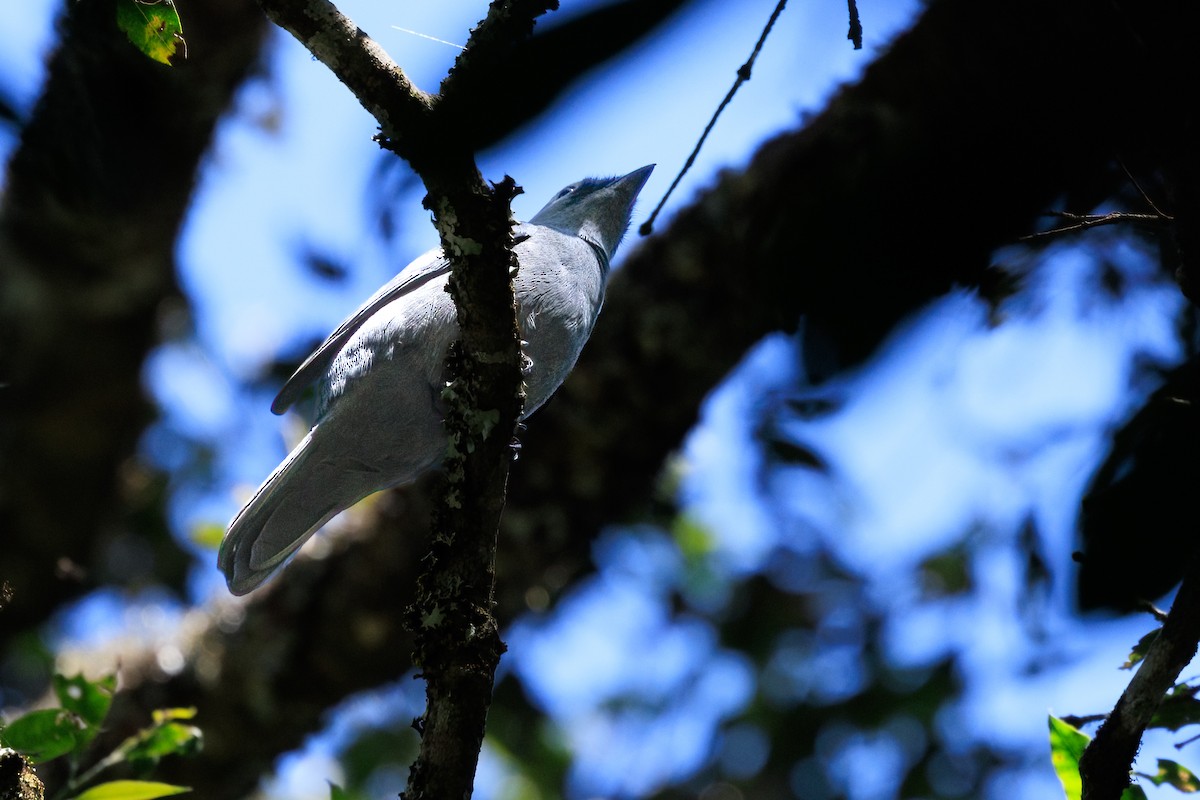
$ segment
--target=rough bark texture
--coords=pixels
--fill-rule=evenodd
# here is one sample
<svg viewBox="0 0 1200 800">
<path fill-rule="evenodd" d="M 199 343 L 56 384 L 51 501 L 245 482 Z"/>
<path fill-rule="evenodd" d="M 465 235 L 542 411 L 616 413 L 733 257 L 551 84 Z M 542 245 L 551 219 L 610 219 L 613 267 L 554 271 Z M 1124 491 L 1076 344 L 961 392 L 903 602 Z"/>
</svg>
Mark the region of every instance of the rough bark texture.
<svg viewBox="0 0 1200 800">
<path fill-rule="evenodd" d="M 29 761 L 11 749 L 0 748 L 0 800 L 44 800 L 44 787 Z"/>
<path fill-rule="evenodd" d="M 944 0 L 932 4 L 917 25 L 805 127 L 764 144 L 745 172 L 728 173 L 658 235 L 634 251 L 613 279 L 601 321 L 576 370 L 552 403 L 532 419 L 512 482 L 500 546 L 498 614 L 503 622 L 521 611 L 529 588 L 544 587 L 553 595 L 588 568 L 589 542 L 604 524 L 653 514 L 655 477 L 696 418 L 705 397 L 765 333 L 792 327 L 803 313 L 831 347 L 813 365 L 827 373 L 864 357 L 899 318 L 954 285 L 984 281 L 990 251 L 1028 230 L 1051 204 L 1083 209 L 1125 184 L 1117 158 L 1140 174 L 1183 159 L 1196 144 L 1185 135 L 1182 106 L 1195 71 L 1189 10 L 1183 2 L 1044 3 L 1022 0 L 998 6 L 963 0 Z M 398 513 L 382 515 L 375 534 L 344 539 L 324 561 L 298 560 L 275 586 L 246 606 L 244 623 L 207 630 L 185 672 L 160 682 L 145 680 L 120 700 L 130 706 L 197 705 L 210 746 L 202 758 L 170 768 L 164 779 L 195 786 L 199 797 L 238 797 L 275 758 L 321 724 L 321 711 L 347 695 L 404 673 L 408 650 L 389 615 L 406 597 L 428 517 L 417 489 L 393 495 Z"/>
<path fill-rule="evenodd" d="M 1126 179 L 1109 165 L 1117 153 L 1148 159 L 1179 140 L 1166 134 L 1173 122 L 1161 76 L 1173 74 L 1145 51 L 1165 52 L 1128 28 L 1162 18 L 1157 40 L 1177 36 L 1169 5 L 1138 5 L 1125 21 L 1088 7 L 1073 18 L 1028 1 L 998 9 L 967 2 L 939 3 L 854 85 L 802 129 L 766 143 L 744 173 L 729 173 L 657 236 L 637 247 L 614 277 L 602 319 L 575 372 L 551 404 L 532 419 L 513 478 L 500 546 L 499 616 L 506 621 L 522 610 L 528 589 L 542 586 L 554 594 L 587 567 L 589 542 L 603 524 L 652 512 L 655 474 L 695 420 L 704 397 L 758 339 L 810 312 L 823 326 L 856 325 L 838 361 L 862 357 L 894 321 L 955 283 L 971 284 L 985 274 L 990 250 L 1028 229 L 1053 200 L 1067 193 L 1091 199 L 1116 190 Z M 320 562 L 298 561 L 274 589 L 246 607 L 246 624 L 289 640 L 286 659 L 256 678 L 255 690 L 294 705 L 286 731 L 261 729 L 247 718 L 210 714 L 205 730 L 216 740 L 242 742 L 240 769 L 252 763 L 263 769 L 289 738 L 294 743 L 320 723 L 318 709 L 407 668 L 404 647 L 365 648 L 343 638 L 323 640 L 331 630 L 312 621 L 330 618 L 311 592 L 295 588 L 315 579 L 328 607 L 346 614 L 341 627 L 358 628 L 357 619 L 383 620 L 359 567 L 370 563 L 369 577 L 404 594 L 427 517 L 412 504 L 420 491 L 402 492 L 404 512 L 378 533 L 341 544 L 337 553 Z M 243 682 L 221 679 L 222 660 L 214 660 L 215 671 L 202 679 L 181 677 L 144 690 L 172 703 L 228 705 Z M 296 685 L 278 665 L 344 662 L 357 668 L 329 670 L 332 679 Z M 211 649 L 230 658 L 258 637 L 239 633 Z M 178 781 L 199 785 L 212 766 L 182 766 Z M 237 796 L 236 788 L 212 780 L 203 783 L 206 796 Z M 252 664 L 253 655 L 242 653 L 235 663 Z"/>
<path fill-rule="evenodd" d="M 115 27 L 112 0 L 64 5 L 59 46 L 49 60 L 49 75 L 8 170 L 0 217 L 0 380 L 6 388 L 0 399 L 0 548 L 0 578 L 9 577 L 17 596 L 0 632 L 0 653 L 89 587 L 157 582 L 180 587 L 189 559 L 170 535 L 164 517 L 166 478 L 149 474 L 133 457 L 137 440 L 152 412 L 140 384 L 141 361 L 160 335 L 171 336 L 187 325 L 185 300 L 177 295 L 172 251 L 200 161 L 215 124 L 254 65 L 267 25 L 253 4 L 220 0 L 183 10 L 190 57 L 169 68 L 143 57 Z M 488 126 L 474 129 L 477 146 L 504 136 L 543 108 L 569 82 L 652 29 L 685 0 L 626 0 L 580 15 L 509 54 L 519 82 L 543 72 L 548 59 L 559 65 L 552 78 L 514 103 L 502 101 L 508 67 L 471 84 L 469 91 L 487 93 Z"/>
<path fill-rule="evenodd" d="M 501 69 L 512 50 L 531 35 L 535 18 L 558 5 L 554 0 L 494 0 L 435 97 L 418 90 L 380 48 L 326 0 L 285 1 L 263 0 L 262 7 L 336 74 L 380 124 L 380 142 L 408 162 L 426 185 L 425 207 L 430 210 L 452 270 L 447 287 L 457 309 L 459 335 L 447 363 L 446 426 L 450 447 L 445 466 L 446 480 L 434 519 L 431 551 L 424 557 L 415 600 L 406 615 L 417 645 L 412 658 L 426 681 L 427 706 L 420 725 L 422 741 L 403 796 L 411 800 L 470 797 L 496 670 L 503 648 L 493 613 L 496 542 L 509 470 L 509 445 L 522 409 L 520 349 L 512 275 L 515 265 L 510 205 L 517 188 L 511 179 L 486 187 L 474 162 L 468 118 L 453 109 L 471 108 L 472 97 L 457 88 L 477 72 Z"/>
</svg>

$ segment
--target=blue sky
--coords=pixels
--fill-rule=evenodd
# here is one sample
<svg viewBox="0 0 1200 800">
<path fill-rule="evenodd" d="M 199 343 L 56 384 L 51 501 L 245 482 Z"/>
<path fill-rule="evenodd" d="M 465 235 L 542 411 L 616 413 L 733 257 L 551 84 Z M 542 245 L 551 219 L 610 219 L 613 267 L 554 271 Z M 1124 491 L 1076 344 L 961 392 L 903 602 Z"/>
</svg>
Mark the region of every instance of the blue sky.
<svg viewBox="0 0 1200 800">
<path fill-rule="evenodd" d="M 715 560 L 729 580 L 767 567 L 764 559 L 780 544 L 803 554 L 818 538 L 867 583 L 875 602 L 891 609 L 885 634 L 888 655 L 898 663 L 921 665 L 948 651 L 963 654 L 967 694 L 944 725 L 1034 753 L 1045 746 L 1045 713 L 1085 713 L 1110 707 L 1129 676 L 1115 669 L 1149 624 L 1145 619 L 1080 620 L 1069 613 L 1069 587 L 1060 581 L 1043 619 L 1055 666 L 1029 674 L 1026 631 L 1019 624 L 1019 563 L 1007 532 L 1032 516 L 1060 569 L 1073 546 L 1073 507 L 1115 426 L 1129 412 L 1135 355 L 1168 363 L 1181 355 L 1171 320 L 1180 303 L 1176 289 L 1146 268 L 1146 253 L 1106 236 L 1101 253 L 1053 247 L 1043 257 L 1053 268 L 1034 269 L 1030 292 L 1009 308 L 1003 325 L 990 328 L 981 301 L 964 292 L 951 294 L 902 325 L 870 363 L 820 389 L 845 401 L 844 412 L 818 420 L 784 420 L 784 427 L 830 456 L 831 474 L 779 470 L 768 489 L 795 524 L 785 530 L 764 507 L 751 421 L 764 398 L 802 384 L 793 339 L 779 335 L 765 339 L 709 401 L 680 458 L 684 505 L 714 533 Z M 180 281 L 195 309 L 195 336 L 163 345 L 146 366 L 147 387 L 167 413 L 167 427 L 147 436 L 145 451 L 164 464 L 180 458 L 175 434 L 238 444 L 218 449 L 216 485 L 178 485 L 172 515 L 182 538 L 196 525 L 225 521 L 282 456 L 302 425 L 269 414 L 269 394 L 242 386 L 269 360 L 327 332 L 400 267 L 436 242 L 417 188 L 399 200 L 401 236 L 385 245 L 373 234 L 371 184 L 379 159 L 372 120 L 319 62 L 281 33 L 273 38 L 270 75 L 246 86 L 205 162 L 194 205 L 179 244 Z M 709 732 L 746 702 L 747 667 L 698 620 L 666 616 L 662 599 L 682 570 L 666 539 L 650 531 L 626 539 L 614 531 L 597 545 L 598 576 L 573 591 L 554 617 L 524 620 L 511 632 L 505 669 L 516 671 L 580 755 L 572 781 L 579 794 L 641 790 L 694 768 L 705 756 Z M 541 119 L 478 158 L 485 178 L 513 175 L 527 192 L 514 203 L 517 218 L 529 217 L 560 186 L 589 174 L 616 174 L 657 162 L 633 227 L 662 195 L 752 47 L 775 2 L 711 2 L 694 5 L 657 37 L 581 80 Z M 754 69 L 666 210 L 659 227 L 720 169 L 745 164 L 757 144 L 820 108 L 840 82 L 853 78 L 914 12 L 917 3 L 860 0 L 867 47 L 856 53 L 846 41 L 845 3 L 791 3 Z M 384 3 L 361 0 L 340 7 L 379 41 L 422 88 L 433 91 L 457 52 L 451 47 L 401 32 L 395 25 L 461 44 L 485 7 L 482 2 Z M 25 103 L 33 100 L 49 38 L 50 2 L 0 4 L 0 72 Z M 901 575 L 960 536 L 970 520 L 984 540 L 972 564 L 981 592 L 933 603 L 904 592 Z M 322 776 L 337 777 L 327 751 L 353 719 L 369 724 L 381 705 L 359 699 L 334 717 L 329 734 L 289 763 L 273 790 L 281 799 L 322 795 Z M 848 731 L 829 751 L 839 770 L 861 776 L 855 797 L 888 797 L 872 788 L 870 768 L 905 758 L 895 741 Z M 794 677 L 798 691 L 836 694 L 854 689 L 854 654 L 830 651 Z M 1078 288 L 1109 257 L 1133 282 L 1125 303 L 1085 306 Z M 667 706 L 666 722 L 614 718 L 597 707 L 620 691 L 632 691 Z M 1057 789 L 1046 758 L 1043 768 L 1012 775 L 996 796 L 1049 797 Z M 351 267 L 343 283 L 313 281 L 296 258 L 308 246 Z M 512 777 L 494 748 L 481 766 L 481 797 L 499 796 Z M 225 592 L 210 555 L 204 553 L 193 580 L 197 599 Z M 83 605 L 70 632 L 88 631 L 103 605 Z M 631 669 L 631 660 L 651 647 L 654 671 Z M 1142 749 L 1151 758 L 1169 751 L 1159 736 Z M 406 689 L 378 695 L 408 708 Z M 997 259 L 1022 263 L 1030 258 L 1015 249 Z M 744 729 L 748 752 L 755 752 L 753 730 Z M 563 14 L 587 6 L 566 0 Z"/>
</svg>

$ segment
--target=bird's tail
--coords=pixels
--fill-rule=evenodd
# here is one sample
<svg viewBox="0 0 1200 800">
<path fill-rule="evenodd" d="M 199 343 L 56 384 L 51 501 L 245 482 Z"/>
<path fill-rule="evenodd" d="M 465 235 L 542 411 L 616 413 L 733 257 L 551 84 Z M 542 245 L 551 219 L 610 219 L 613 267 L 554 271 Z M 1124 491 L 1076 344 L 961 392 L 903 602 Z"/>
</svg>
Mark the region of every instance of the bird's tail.
<svg viewBox="0 0 1200 800">
<path fill-rule="evenodd" d="M 224 573 L 230 592 L 241 596 L 253 590 L 283 565 L 286 560 L 332 517 L 359 498 L 352 498 L 344 502 L 328 483 L 321 485 L 327 471 L 314 466 L 314 429 L 265 480 L 249 503 L 233 519 L 220 547 L 217 564 Z"/>
</svg>

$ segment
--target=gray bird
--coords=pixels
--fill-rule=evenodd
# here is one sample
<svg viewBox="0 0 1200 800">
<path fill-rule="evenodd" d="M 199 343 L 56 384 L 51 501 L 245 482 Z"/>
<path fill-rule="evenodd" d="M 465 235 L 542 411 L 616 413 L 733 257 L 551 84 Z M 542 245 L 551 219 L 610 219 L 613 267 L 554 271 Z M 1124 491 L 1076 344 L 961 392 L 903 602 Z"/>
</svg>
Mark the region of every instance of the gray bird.
<svg viewBox="0 0 1200 800">
<path fill-rule="evenodd" d="M 445 289 L 450 267 L 440 248 L 418 257 L 341 324 L 286 382 L 271 406 L 280 415 L 314 382 L 318 383 L 316 425 L 270 475 L 230 524 L 217 559 L 231 592 L 242 596 L 260 585 L 333 516 L 376 491 L 408 483 L 441 462 L 446 451 L 441 394 L 447 350 L 458 335 L 455 306 Z M 628 226 L 635 200 L 654 167 L 650 165 L 618 178 L 586 179 L 563 188 L 534 218 L 514 228 L 519 269 L 515 281 L 520 328 L 527 359 L 525 417 L 537 410 L 564 381 L 588 339 L 602 305 L 610 262 Z"/>
</svg>

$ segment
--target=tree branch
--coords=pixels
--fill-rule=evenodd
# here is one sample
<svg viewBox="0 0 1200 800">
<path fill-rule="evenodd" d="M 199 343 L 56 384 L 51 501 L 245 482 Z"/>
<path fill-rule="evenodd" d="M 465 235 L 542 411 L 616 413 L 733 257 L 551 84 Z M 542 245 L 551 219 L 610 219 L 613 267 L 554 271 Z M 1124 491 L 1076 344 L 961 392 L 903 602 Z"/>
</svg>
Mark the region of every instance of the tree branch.
<svg viewBox="0 0 1200 800">
<path fill-rule="evenodd" d="M 403 71 L 378 44 L 327 0 L 259 0 L 259 4 L 271 21 L 290 33 L 338 78 L 378 122 L 384 137 L 398 141 L 404 139 L 406 131 L 423 131 L 427 125 L 433 98 L 411 83 Z"/>
<path fill-rule="evenodd" d="M 9 164 L 0 206 L 0 481 L 0 579 L 10 582 L 14 595 L 0 630 L 0 652 L 75 596 L 100 585 L 124 586 L 157 582 L 181 588 L 191 561 L 164 525 L 145 522 L 164 519 L 165 479 L 150 476 L 134 462 L 137 443 L 153 413 L 143 389 L 143 362 L 164 320 L 188 317 L 176 284 L 173 251 L 201 159 L 235 91 L 256 64 L 266 26 L 257 10 L 240 0 L 212 0 L 187 9 L 188 41 L 194 57 L 170 68 L 154 62 L 135 49 L 116 26 L 112 0 L 65 4 L 56 27 L 61 40 L 49 60 L 47 80 Z"/>
<path fill-rule="evenodd" d="M 427 709 L 423 719 L 421 747 L 403 796 L 411 800 L 470 796 L 496 669 L 503 648 L 493 614 L 496 536 L 504 503 L 510 456 L 508 449 L 523 404 L 520 348 L 512 277 L 515 270 L 510 202 L 518 190 L 510 178 L 489 189 L 480 178 L 467 137 L 460 130 L 469 120 L 439 111 L 444 99 L 423 94 L 370 38 L 326 0 L 260 0 L 270 17 L 297 37 L 350 88 L 380 124 L 382 144 L 410 162 L 428 189 L 424 204 L 432 213 L 451 271 L 448 288 L 457 309 L 459 336 L 446 365 L 450 380 L 443 394 L 450 451 L 446 460 L 447 482 L 435 517 L 427 569 L 418 580 L 418 597 L 406 614 L 417 639 L 414 660 L 427 682 Z M 471 71 L 485 69 L 532 31 L 535 16 L 556 4 L 496 0 L 455 65 L 455 74 L 469 83 Z"/>
<path fill-rule="evenodd" d="M 1179 675 L 1195 655 L 1200 637 L 1200 558 L 1193 557 L 1166 621 L 1113 710 L 1083 753 L 1080 764 L 1084 800 L 1118 800 L 1130 781 L 1130 772 L 1145 730 L 1165 695 L 1177 681 Z"/>
<path fill-rule="evenodd" d="M 7 748 L 0 748 L 0 800 L 44 800 L 44 787 L 29 761 L 14 750 Z"/>
<path fill-rule="evenodd" d="M 604 313 L 574 372 L 552 402 L 531 419 L 508 499 L 499 556 L 498 614 L 502 623 L 523 612 L 531 588 L 554 596 L 588 569 L 591 540 L 604 525 L 654 513 L 655 477 L 697 418 L 705 398 L 759 339 L 808 313 L 819 325 L 852 327 L 839 341 L 842 364 L 865 356 L 897 320 L 953 285 L 973 285 L 985 274 L 992 250 L 1026 232 L 1054 199 L 1084 191 L 1105 195 L 1127 182 L 1119 170 L 1104 171 L 1113 152 L 1138 151 L 1151 162 L 1162 156 L 1161 118 L 1174 108 L 1172 88 L 1161 77 L 1174 71 L 1145 54 L 1191 54 L 1185 27 L 1166 17 L 1160 31 L 1130 41 L 1105 10 L 1081 0 L 1050 10 L 1037 0 L 1019 0 L 1002 7 L 963 0 L 931 4 L 919 22 L 803 128 L 764 143 L 745 170 L 725 172 L 656 236 L 632 252 L 610 282 Z M 140 683 L 126 701 L 149 707 L 198 705 L 210 746 L 199 760 L 164 779 L 195 786 L 204 798 L 236 797 L 223 781 L 234 758 L 241 786 L 322 723 L 321 709 L 404 671 L 409 662 L 388 613 L 406 598 L 419 555 L 413 543 L 429 518 L 420 488 L 392 493 L 357 539 L 340 539 L 324 560 L 297 558 L 284 579 L 246 605 L 242 630 L 214 628 L 183 675 Z M 1125 3 L 1129 20 L 1162 15 L 1161 3 Z M 1046 75 L 1057 75 L 1069 93 L 1047 92 Z M 1115 103 L 1129 111 L 1114 121 L 1107 112 Z"/>
<path fill-rule="evenodd" d="M 457 307 L 460 337 L 451 350 L 447 371 L 452 377 L 443 393 L 450 449 L 445 462 L 446 482 L 434 517 L 427 569 L 417 581 L 417 598 L 406 613 L 409 629 L 415 633 L 414 662 L 426 680 L 427 708 L 423 719 L 421 748 L 402 797 L 409 799 L 470 797 L 496 670 L 504 647 L 493 615 L 496 538 L 504 505 L 510 459 L 509 447 L 523 403 L 520 348 L 512 277 L 515 272 L 510 204 L 517 188 L 510 178 L 483 194 L 471 182 L 453 178 L 443 184 L 445 193 L 434 194 L 437 178 L 429 176 L 426 205 L 433 210 L 445 252 L 451 255 L 452 268 L 448 289 Z"/>
<path fill-rule="evenodd" d="M 497 71 L 503 72 L 512 60 L 512 54 L 519 45 L 527 40 L 532 32 L 536 18 L 547 12 L 558 8 L 557 0 L 498 0 L 491 3 L 487 16 L 472 30 L 468 42 L 440 86 L 441 113 L 452 114 L 450 109 L 457 108 L 467 113 L 479 95 L 479 88 L 494 83 Z"/>
</svg>

